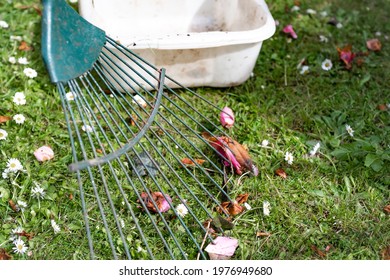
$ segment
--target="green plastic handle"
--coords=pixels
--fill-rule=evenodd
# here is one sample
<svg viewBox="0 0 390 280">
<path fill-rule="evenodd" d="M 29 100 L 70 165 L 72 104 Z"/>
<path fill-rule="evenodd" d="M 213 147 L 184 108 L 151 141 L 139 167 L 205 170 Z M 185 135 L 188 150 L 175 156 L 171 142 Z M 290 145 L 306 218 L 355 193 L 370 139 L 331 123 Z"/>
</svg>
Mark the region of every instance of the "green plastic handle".
<svg viewBox="0 0 390 280">
<path fill-rule="evenodd" d="M 104 31 L 91 24 L 80 16 L 78 13 L 63 0 L 42 0 L 43 5 L 41 50 L 43 59 L 51 79 L 52 83 L 65 82 L 74 79 L 91 69 L 93 65 L 97 60 L 106 41 L 106 35 Z"/>
</svg>

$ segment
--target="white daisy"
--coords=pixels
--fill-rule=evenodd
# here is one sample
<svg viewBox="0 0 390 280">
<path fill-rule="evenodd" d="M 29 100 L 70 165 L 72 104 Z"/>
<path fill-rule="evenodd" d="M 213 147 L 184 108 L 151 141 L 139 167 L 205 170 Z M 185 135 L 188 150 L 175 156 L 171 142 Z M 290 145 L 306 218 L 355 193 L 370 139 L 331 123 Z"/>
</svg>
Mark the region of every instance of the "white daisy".
<svg viewBox="0 0 390 280">
<path fill-rule="evenodd" d="M 176 208 L 176 210 L 179 216 L 182 217 L 183 217 L 188 214 L 188 210 L 186 206 L 183 204 L 179 204 Z"/>
<path fill-rule="evenodd" d="M 354 131 L 351 127 L 350 125 L 346 124 L 345 127 L 349 135 L 352 137 L 354 136 Z"/>
<path fill-rule="evenodd" d="M 20 171 L 24 168 L 23 167 L 21 163 L 18 159 L 14 158 L 12 158 L 7 161 L 7 168 L 9 172 L 15 172 Z"/>
<path fill-rule="evenodd" d="M 30 78 L 34 78 L 37 77 L 37 73 L 36 70 L 35 70 L 31 68 L 25 68 L 23 71 L 26 76 Z"/>
<path fill-rule="evenodd" d="M 5 21 L 1 20 L 0 23 L 0 27 L 5 29 L 9 27 L 8 23 Z"/>
<path fill-rule="evenodd" d="M 22 36 L 18 36 L 12 35 L 10 36 L 10 40 L 18 41 L 22 41 Z"/>
<path fill-rule="evenodd" d="M 57 223 L 56 224 L 55 220 L 51 219 L 51 225 L 53 229 L 55 234 L 59 233 L 61 230 Z"/>
<path fill-rule="evenodd" d="M 305 65 L 304 64 L 301 68 L 300 74 L 304 75 L 305 74 L 309 71 L 309 66 Z"/>
<path fill-rule="evenodd" d="M 292 164 L 294 159 L 293 155 L 289 152 L 286 152 L 285 155 L 285 161 L 287 161 L 287 163 L 291 165 Z"/>
<path fill-rule="evenodd" d="M 321 66 L 323 70 L 328 71 L 332 68 L 333 65 L 330 59 L 326 59 L 321 63 L 323 64 Z"/>
<path fill-rule="evenodd" d="M 27 208 L 27 203 L 23 201 L 19 200 L 18 199 L 17 204 L 22 211 L 26 208 Z"/>
<path fill-rule="evenodd" d="M 29 63 L 27 59 L 28 58 L 23 57 L 19 57 L 21 58 L 18 58 L 18 63 L 23 65 L 27 65 Z"/>
<path fill-rule="evenodd" d="M 65 96 L 68 101 L 72 101 L 76 98 L 76 94 L 72 92 L 67 92 Z"/>
<path fill-rule="evenodd" d="M 25 120 L 25 119 L 24 115 L 20 114 L 16 114 L 13 118 L 14 121 L 18 124 L 23 124 Z"/>
<path fill-rule="evenodd" d="M 261 147 L 267 147 L 269 145 L 269 141 L 265 139 L 265 141 L 264 139 L 261 143 Z"/>
<path fill-rule="evenodd" d="M 320 143 L 318 142 L 309 153 L 310 153 L 311 156 L 314 156 L 317 152 L 320 147 Z"/>
<path fill-rule="evenodd" d="M 270 211 L 271 207 L 269 202 L 267 201 L 263 201 L 263 213 L 265 216 L 269 216 L 270 215 Z"/>
<path fill-rule="evenodd" d="M 80 128 L 84 131 L 87 132 L 93 132 L 93 128 L 89 125 L 84 125 Z"/>
<path fill-rule="evenodd" d="M 319 35 L 319 41 L 325 43 L 327 43 L 329 41 L 327 37 L 323 35 Z"/>
<path fill-rule="evenodd" d="M 20 235 L 19 234 L 23 232 L 23 228 L 19 226 L 17 228 L 13 229 L 12 228 L 10 240 L 13 241 L 14 241 L 20 237 Z"/>
<path fill-rule="evenodd" d="M 8 60 L 11 64 L 15 64 L 16 62 L 16 58 L 12 56 L 11 57 L 10 56 Z"/>
<path fill-rule="evenodd" d="M 42 199 L 44 198 L 46 193 L 44 192 L 46 191 L 35 182 L 33 183 L 37 186 L 33 188 L 32 188 L 31 192 L 31 196 L 32 196 L 36 198 L 42 198 Z"/>
<path fill-rule="evenodd" d="M 0 140 L 6 140 L 6 139 L 8 135 L 7 131 L 3 130 L 5 129 L 0 129 Z"/>
<path fill-rule="evenodd" d="M 296 5 L 295 5 L 291 8 L 291 12 L 295 12 L 300 10 L 300 7 Z"/>
<path fill-rule="evenodd" d="M 321 11 L 320 14 L 322 17 L 326 17 L 328 15 L 327 11 Z"/>
<path fill-rule="evenodd" d="M 314 9 L 307 9 L 306 12 L 308 14 L 313 14 L 313 15 L 317 13 Z"/>
<path fill-rule="evenodd" d="M 138 104 L 144 108 L 148 105 L 147 104 L 145 100 L 139 95 L 135 95 L 134 97 L 133 95 L 133 101 L 131 102 Z"/>
<path fill-rule="evenodd" d="M 10 172 L 8 168 L 6 168 L 2 173 L 2 177 L 3 179 L 7 179 L 8 177 L 8 173 Z"/>
<path fill-rule="evenodd" d="M 13 102 L 17 105 L 25 105 L 26 103 L 26 98 L 24 92 L 16 92 L 13 98 Z"/>
<path fill-rule="evenodd" d="M 339 30 L 340 29 L 343 27 L 342 23 L 337 23 L 336 26 Z"/>
<path fill-rule="evenodd" d="M 24 241 L 19 238 L 20 239 L 15 240 L 14 243 L 15 247 L 13 247 L 13 251 L 18 254 L 23 254 L 27 251 L 28 247 L 25 245 Z"/>
</svg>

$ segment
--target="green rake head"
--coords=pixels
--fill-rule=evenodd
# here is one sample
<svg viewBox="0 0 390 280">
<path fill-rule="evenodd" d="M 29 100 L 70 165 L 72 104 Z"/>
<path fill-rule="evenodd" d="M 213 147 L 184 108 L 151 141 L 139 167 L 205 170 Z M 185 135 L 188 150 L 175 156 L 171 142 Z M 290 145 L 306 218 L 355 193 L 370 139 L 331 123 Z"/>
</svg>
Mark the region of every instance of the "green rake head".
<svg viewBox="0 0 390 280">
<path fill-rule="evenodd" d="M 104 32 L 85 21 L 62 0 L 43 0 L 44 12 L 42 26 L 42 54 L 52 81 L 56 83 L 61 99 L 73 155 L 73 163 L 68 167 L 74 174 L 69 184 L 78 186 L 80 198 L 90 252 L 89 258 L 166 259 L 186 259 L 207 258 L 203 250 L 204 242 L 213 240 L 206 221 L 215 221 L 215 217 L 228 217 L 221 205 L 222 201 L 232 201 L 227 192 L 231 180 L 226 180 L 224 168 L 220 160 L 222 154 L 203 137 L 202 132 L 213 136 L 225 135 L 221 126 L 215 124 L 220 110 L 205 98 L 168 77 L 163 69 L 158 69 L 118 43 L 106 36 Z M 215 222 L 217 233 L 221 235 L 225 233 Z M 175 91 L 167 84 L 174 84 L 179 90 Z"/>
</svg>

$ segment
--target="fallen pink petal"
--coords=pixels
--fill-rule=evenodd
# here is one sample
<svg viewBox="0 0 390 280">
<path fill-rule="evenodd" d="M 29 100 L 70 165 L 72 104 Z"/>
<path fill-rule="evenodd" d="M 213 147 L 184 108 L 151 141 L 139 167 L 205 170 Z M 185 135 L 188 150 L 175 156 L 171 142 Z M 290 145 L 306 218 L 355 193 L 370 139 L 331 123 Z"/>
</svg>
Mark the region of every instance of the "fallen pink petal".
<svg viewBox="0 0 390 280">
<path fill-rule="evenodd" d="M 206 247 L 205 250 L 209 255 L 211 260 L 224 260 L 228 259 L 232 256 L 234 255 L 235 251 L 238 246 L 238 240 L 233 238 L 221 236 L 218 236 L 215 240 Z"/>
<path fill-rule="evenodd" d="M 294 30 L 292 25 L 288 25 L 283 28 L 283 32 L 291 36 L 293 39 L 297 39 L 298 37 L 295 31 Z"/>
<path fill-rule="evenodd" d="M 233 127 L 235 119 L 234 114 L 231 108 L 228 107 L 224 107 L 220 114 L 220 121 L 223 127 L 228 128 L 229 128 Z"/>
<path fill-rule="evenodd" d="M 34 155 L 38 161 L 42 162 L 45 161 L 50 160 L 54 158 L 54 153 L 52 149 L 48 146 L 43 146 L 34 151 Z"/>
</svg>

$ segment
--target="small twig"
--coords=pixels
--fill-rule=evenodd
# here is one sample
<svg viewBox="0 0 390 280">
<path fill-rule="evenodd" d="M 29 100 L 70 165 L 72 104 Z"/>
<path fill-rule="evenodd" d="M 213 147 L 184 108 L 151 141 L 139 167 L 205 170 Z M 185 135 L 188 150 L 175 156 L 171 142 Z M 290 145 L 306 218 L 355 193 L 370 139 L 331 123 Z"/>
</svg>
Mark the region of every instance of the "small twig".
<svg viewBox="0 0 390 280">
<path fill-rule="evenodd" d="M 201 251 L 202 250 L 206 240 L 209 233 L 209 229 L 210 227 L 211 221 L 208 221 L 206 229 L 206 232 L 201 244 L 200 249 L 197 256 L 197 260 L 199 260 Z"/>
</svg>

